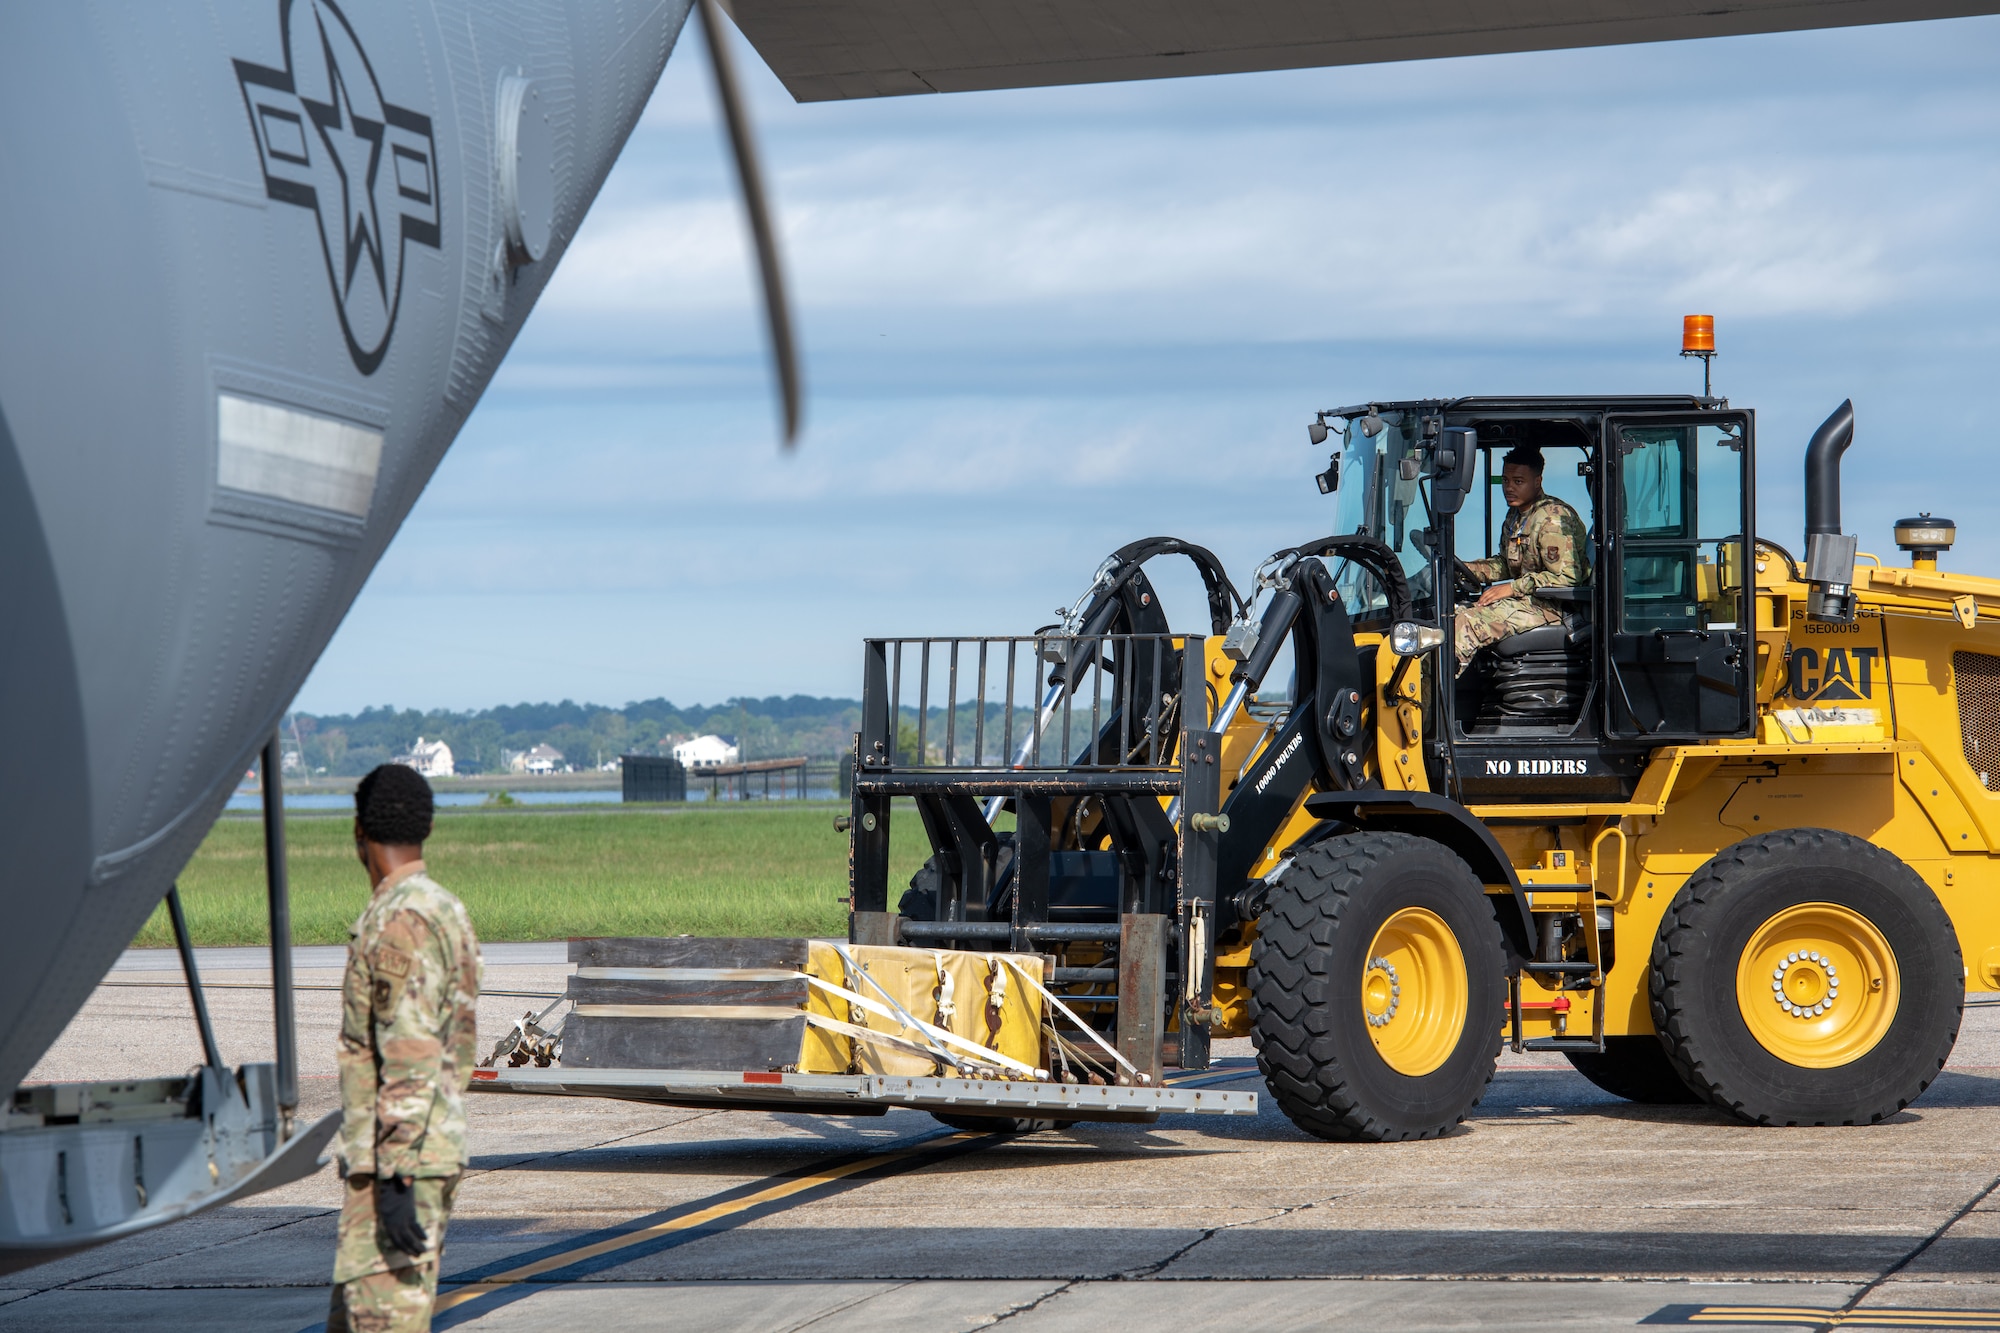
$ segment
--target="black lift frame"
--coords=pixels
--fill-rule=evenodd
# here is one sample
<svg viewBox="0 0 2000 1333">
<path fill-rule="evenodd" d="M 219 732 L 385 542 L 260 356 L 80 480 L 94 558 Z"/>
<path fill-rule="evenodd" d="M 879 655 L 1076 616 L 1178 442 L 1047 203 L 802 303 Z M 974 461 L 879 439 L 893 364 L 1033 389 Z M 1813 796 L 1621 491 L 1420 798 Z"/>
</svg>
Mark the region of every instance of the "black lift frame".
<svg viewBox="0 0 2000 1333">
<path fill-rule="evenodd" d="M 849 819 L 852 942 L 1035 952 L 1082 942 L 1097 946 L 1106 965 L 1052 969 L 1052 990 L 1116 983 L 1116 995 L 1076 994 L 1142 1078 L 1157 1085 L 1163 1065 L 1207 1068 L 1215 950 L 1220 735 L 1212 732 L 1201 635 L 1084 633 L 867 640 L 862 705 Z M 1050 904 L 1051 853 L 1064 815 L 1086 799 L 1096 806 L 1118 862 L 1119 893 L 1115 910 L 1055 913 Z M 935 850 L 936 920 L 916 921 L 897 914 L 889 896 L 891 804 L 899 797 L 913 800 Z M 988 816 L 1010 806 L 1017 818 L 1010 857 Z M 1032 686 L 1036 702 L 1017 707 L 1022 686 Z M 1175 801 L 1179 820 L 1169 819 L 1162 797 Z M 913 711 L 915 746 L 904 739 Z"/>
</svg>

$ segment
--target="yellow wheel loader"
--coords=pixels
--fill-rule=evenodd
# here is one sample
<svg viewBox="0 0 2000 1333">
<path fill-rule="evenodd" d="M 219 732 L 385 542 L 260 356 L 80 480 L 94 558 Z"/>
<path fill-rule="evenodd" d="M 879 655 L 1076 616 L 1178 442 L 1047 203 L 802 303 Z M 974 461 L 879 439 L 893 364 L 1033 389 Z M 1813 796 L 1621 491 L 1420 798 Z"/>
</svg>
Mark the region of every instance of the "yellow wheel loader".
<svg viewBox="0 0 2000 1333">
<path fill-rule="evenodd" d="M 2000 582 L 1940 570 L 1953 527 L 1927 515 L 1897 524 L 1893 565 L 1840 532 L 1838 462 L 1854 431 L 1844 404 L 1806 449 L 1807 538 L 1800 557 L 1756 530 L 1754 414 L 1701 397 L 1485 398 L 1369 403 L 1317 414 L 1309 435 L 1340 446 L 1319 480 L 1330 536 L 1275 551 L 1241 595 L 1209 551 L 1166 537 L 1120 547 L 1058 621 L 1025 635 L 868 639 L 852 774 L 848 940 L 576 940 L 568 1015 L 530 1014 L 475 1079 L 475 1088 L 854 1114 L 917 1106 L 956 1126 L 1018 1132 L 1060 1122 L 1256 1112 L 1240 1068 L 1211 1068 L 1215 1040 L 1251 1036 L 1269 1095 L 1301 1129 L 1330 1139 L 1408 1140 L 1445 1134 L 1481 1099 L 1502 1049 L 1560 1052 L 1599 1087 L 1640 1102 L 1707 1101 L 1755 1124 L 1870 1124 L 1920 1097 L 1951 1052 L 1967 990 L 2000 990 Z M 1542 460 L 1542 489 L 1574 508 L 1575 578 L 1539 581 L 1506 635 L 1455 635 L 1509 527 L 1500 464 L 1517 449 Z M 1191 559 L 1207 588 L 1207 626 L 1174 630 L 1146 569 L 1160 558 Z M 920 819 L 930 853 L 907 887 L 891 874 L 891 819 Z"/>
<path fill-rule="evenodd" d="M 1885 563 L 1839 531 L 1838 461 L 1854 430 L 1844 404 L 1807 449 L 1804 558 L 1756 532 L 1754 415 L 1714 397 L 1480 398 L 1368 404 L 1319 413 L 1310 434 L 1340 447 L 1321 478 L 1332 536 L 1273 554 L 1237 614 L 1217 592 L 1209 634 L 1170 634 L 1139 564 L 1159 551 L 1131 548 L 1102 569 L 1090 599 L 1032 637 L 869 641 L 851 817 L 853 940 L 875 945 L 1036 953 L 1067 1018 L 1050 1017 L 1052 1077 L 1112 1085 L 1192 1076 L 1217 1038 L 1251 1035 L 1270 1094 L 1299 1127 L 1330 1139 L 1435 1137 L 1465 1118 L 1491 1080 L 1500 1047 L 1560 1052 L 1599 1087 L 1640 1102 L 1708 1101 L 1756 1124 L 1866 1124 L 1893 1115 L 1924 1092 L 1952 1049 L 1966 992 L 2000 987 L 2000 626 L 2000 582 L 1940 571 L 1952 526 L 1924 515 L 1895 529 L 1908 563 Z M 1544 623 L 1454 660 L 1454 619 L 1479 593 L 1467 562 L 1492 554 L 1504 517 L 1498 460 L 1519 447 L 1540 452 L 1546 491 L 1571 503 L 1589 534 L 1584 579 L 1536 591 Z M 888 823 L 897 797 L 912 800 L 935 855 L 893 902 L 887 877 Z"/>
</svg>

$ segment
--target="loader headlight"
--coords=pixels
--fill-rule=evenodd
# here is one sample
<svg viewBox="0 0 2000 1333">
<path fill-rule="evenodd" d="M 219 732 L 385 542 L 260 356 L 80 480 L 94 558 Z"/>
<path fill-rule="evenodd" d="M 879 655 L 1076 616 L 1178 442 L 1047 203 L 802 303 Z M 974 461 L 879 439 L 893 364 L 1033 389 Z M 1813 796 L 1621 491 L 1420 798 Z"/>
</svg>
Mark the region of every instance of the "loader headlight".
<svg viewBox="0 0 2000 1333">
<path fill-rule="evenodd" d="M 1392 653 L 1402 657 L 1413 657 L 1422 655 L 1440 647 L 1444 641 L 1444 633 L 1442 629 L 1413 622 L 1397 622 L 1392 627 L 1389 640 Z"/>
</svg>

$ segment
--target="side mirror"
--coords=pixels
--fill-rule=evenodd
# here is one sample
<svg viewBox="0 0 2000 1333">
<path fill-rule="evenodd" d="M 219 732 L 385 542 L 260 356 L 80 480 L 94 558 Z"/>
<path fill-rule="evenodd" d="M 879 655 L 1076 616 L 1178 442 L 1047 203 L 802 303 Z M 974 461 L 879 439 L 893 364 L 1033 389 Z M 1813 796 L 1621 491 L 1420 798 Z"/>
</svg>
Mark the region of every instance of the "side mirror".
<svg viewBox="0 0 2000 1333">
<path fill-rule="evenodd" d="M 1439 514 L 1456 514 L 1462 506 L 1472 484 L 1472 474 L 1478 448 L 1476 427 L 1446 427 L 1441 431 L 1433 452 L 1433 484 L 1431 502 L 1433 512 Z"/>
<path fill-rule="evenodd" d="M 1332 494 L 1337 490 L 1339 482 L 1339 472 L 1340 456 L 1337 452 L 1331 458 L 1327 469 L 1314 477 L 1321 494 Z"/>
<path fill-rule="evenodd" d="M 1311 443 L 1316 446 L 1323 444 L 1329 436 L 1328 428 L 1322 419 L 1309 423 L 1308 430 Z"/>
</svg>

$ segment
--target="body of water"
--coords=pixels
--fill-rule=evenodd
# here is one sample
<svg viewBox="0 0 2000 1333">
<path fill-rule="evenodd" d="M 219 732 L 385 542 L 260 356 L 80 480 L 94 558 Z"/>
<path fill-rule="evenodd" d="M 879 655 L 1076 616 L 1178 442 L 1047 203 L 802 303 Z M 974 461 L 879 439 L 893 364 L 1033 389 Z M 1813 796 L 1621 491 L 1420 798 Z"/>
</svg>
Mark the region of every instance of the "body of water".
<svg viewBox="0 0 2000 1333">
<path fill-rule="evenodd" d="M 619 803 L 623 793 L 616 789 L 509 792 L 518 805 Z M 287 791 L 285 798 L 286 810 L 353 810 L 352 794 L 322 792 L 302 793 Z M 488 792 L 445 792 L 436 794 L 435 801 L 439 807 L 481 806 L 487 801 Z M 262 809 L 262 794 L 254 790 L 237 790 L 230 798 L 227 809 L 242 811 L 258 811 Z"/>
</svg>

